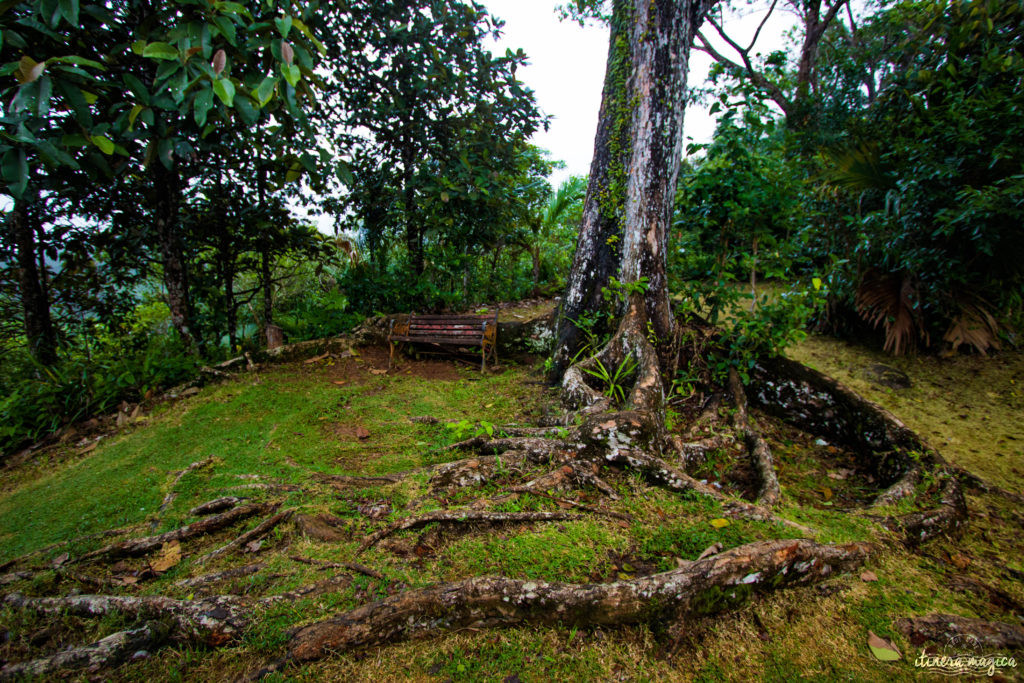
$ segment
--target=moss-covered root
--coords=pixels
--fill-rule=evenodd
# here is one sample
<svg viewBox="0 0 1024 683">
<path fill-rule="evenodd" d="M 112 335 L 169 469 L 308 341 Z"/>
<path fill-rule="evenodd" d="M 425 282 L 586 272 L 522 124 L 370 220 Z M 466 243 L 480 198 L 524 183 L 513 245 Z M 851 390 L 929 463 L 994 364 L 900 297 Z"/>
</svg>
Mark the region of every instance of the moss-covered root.
<svg viewBox="0 0 1024 683">
<path fill-rule="evenodd" d="M 615 625 L 642 622 L 662 617 L 682 618 L 708 614 L 731 608 L 751 594 L 785 586 L 811 584 L 862 565 L 871 548 L 866 544 L 824 545 L 803 539 L 755 542 L 664 573 L 606 584 L 573 584 L 526 581 L 500 577 L 473 578 L 400 593 L 299 630 L 289 646 L 289 658 L 303 662 L 358 648 L 435 634 L 444 629 L 512 626 L 519 624 Z"/>
</svg>

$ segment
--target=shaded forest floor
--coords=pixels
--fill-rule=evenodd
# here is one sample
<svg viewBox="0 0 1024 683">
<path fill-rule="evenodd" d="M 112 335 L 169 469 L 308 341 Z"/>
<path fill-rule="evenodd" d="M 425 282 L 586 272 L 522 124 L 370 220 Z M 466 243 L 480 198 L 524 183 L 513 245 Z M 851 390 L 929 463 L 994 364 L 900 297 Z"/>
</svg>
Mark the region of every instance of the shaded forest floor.
<svg viewBox="0 0 1024 683">
<path fill-rule="evenodd" d="M 794 529 L 764 522 L 724 520 L 717 502 L 666 493 L 627 473 L 608 477 L 619 499 L 576 490 L 571 501 L 603 512 L 564 522 L 453 529 L 436 526 L 396 533 L 359 555 L 363 539 L 414 508 L 421 512 L 464 505 L 458 494 L 439 499 L 426 497 L 427 467 L 463 456 L 441 448 L 493 425 L 530 422 L 557 413 L 557 394 L 543 385 L 538 360 L 524 357 L 485 375 L 447 360 L 404 358 L 389 372 L 386 349 L 368 347 L 349 357 L 332 357 L 263 368 L 125 419 L 120 432 L 100 438 L 78 435 L 0 474 L 0 563 L 39 550 L 16 569 L 31 567 L 32 577 L 4 575 L 2 593 L 17 590 L 28 595 L 106 592 L 187 598 L 226 593 L 255 596 L 278 594 L 334 577 L 324 590 L 264 607 L 240 642 L 213 650 L 166 647 L 103 675 L 114 680 L 226 680 L 251 672 L 280 656 L 292 627 L 408 588 L 484 574 L 553 581 L 601 582 L 664 571 L 720 542 L 725 549 L 759 539 L 794 536 Z M 962 538 L 934 540 L 915 551 L 905 550 L 871 520 L 848 513 L 873 490 L 843 449 L 759 414 L 775 455 L 785 499 L 779 515 L 813 526 L 822 542 L 873 539 L 890 547 L 870 558 L 865 575 L 841 575 L 821 585 L 778 592 L 679 630 L 662 625 L 609 629 L 516 628 L 502 631 L 456 632 L 289 669 L 285 675 L 298 680 L 793 680 L 909 680 L 921 677 L 912 664 L 919 650 L 895 628 L 899 618 L 940 612 L 1024 624 L 1024 515 L 1017 501 L 967 490 L 971 518 Z M 833 340 L 813 337 L 790 354 L 845 382 L 894 412 L 956 464 L 1007 490 L 1024 490 L 1024 353 L 1005 353 L 989 360 L 972 357 L 891 359 Z M 113 540 L 89 536 L 116 527 L 132 538 L 175 528 L 195 520 L 191 508 L 224 495 L 295 509 L 295 516 L 259 541 L 201 564 L 197 558 L 240 534 L 241 526 L 182 543 L 180 559 L 162 551 L 143 558 L 69 566 L 64 562 Z M 99 638 L 128 625 L 115 618 L 46 620 L 4 607 L 0 609 L 0 660 L 20 661 Z M 525 494 L 493 508 L 510 512 L 568 510 L 566 500 Z M 705 465 L 705 479 L 741 489 L 745 478 L 724 454 Z M 905 656 L 899 662 L 878 662 L 867 648 L 868 630 L 893 641 Z M 241 566 L 245 574 L 200 586 L 189 579 Z M 876 377 L 900 386 L 904 379 L 873 367 L 879 363 L 906 374 L 909 388 L 885 388 Z M 356 480 L 401 472 L 411 473 L 398 482 Z M 501 479 L 485 484 L 485 493 L 501 493 Z"/>
</svg>

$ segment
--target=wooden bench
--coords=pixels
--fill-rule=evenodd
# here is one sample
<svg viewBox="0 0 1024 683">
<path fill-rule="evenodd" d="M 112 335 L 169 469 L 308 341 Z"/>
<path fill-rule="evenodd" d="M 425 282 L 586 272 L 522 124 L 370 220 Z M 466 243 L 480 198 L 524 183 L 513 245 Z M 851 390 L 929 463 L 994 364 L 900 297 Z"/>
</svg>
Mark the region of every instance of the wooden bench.
<svg viewBox="0 0 1024 683">
<path fill-rule="evenodd" d="M 389 326 L 388 338 L 390 349 L 389 366 L 396 348 L 400 343 L 412 343 L 431 344 L 447 348 L 481 347 L 481 371 L 485 370 L 488 357 L 496 361 L 497 311 L 492 315 L 411 315 L 407 321 L 396 321 L 392 319 Z"/>
</svg>

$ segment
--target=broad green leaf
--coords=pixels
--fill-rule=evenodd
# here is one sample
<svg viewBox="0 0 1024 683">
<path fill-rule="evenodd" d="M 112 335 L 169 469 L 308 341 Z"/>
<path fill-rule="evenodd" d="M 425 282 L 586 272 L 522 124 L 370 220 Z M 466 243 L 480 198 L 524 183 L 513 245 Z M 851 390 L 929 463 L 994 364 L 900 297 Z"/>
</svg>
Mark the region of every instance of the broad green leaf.
<svg viewBox="0 0 1024 683">
<path fill-rule="evenodd" d="M 82 95 L 85 101 L 89 104 L 93 104 L 98 100 L 98 95 L 94 93 L 88 91 L 82 90 Z"/>
<path fill-rule="evenodd" d="M 78 27 L 79 22 L 79 0 L 59 0 L 59 4 L 61 13 L 71 26 Z"/>
<path fill-rule="evenodd" d="M 285 16 L 274 20 L 280 34 L 282 38 L 287 38 L 294 21 L 287 15 Z"/>
<path fill-rule="evenodd" d="M 816 291 L 820 290 L 822 286 L 822 281 L 820 278 L 814 277 L 816 278 L 812 278 L 812 282 L 813 286 Z"/>
<path fill-rule="evenodd" d="M 213 21 L 219 31 L 228 41 L 233 46 L 237 46 L 236 28 L 234 23 L 230 18 L 222 16 L 214 17 Z"/>
<path fill-rule="evenodd" d="M 144 104 L 148 105 L 150 100 L 150 96 L 148 91 L 144 84 L 135 76 L 131 74 L 125 74 L 123 77 L 125 84 L 130 89 L 134 96 L 140 100 Z"/>
<path fill-rule="evenodd" d="M 177 60 L 180 56 L 178 49 L 172 45 L 165 42 L 156 42 L 147 44 L 143 50 L 142 56 L 155 59 L 166 60 Z"/>
<path fill-rule="evenodd" d="M 79 165 L 71 156 L 51 143 L 45 140 L 39 142 L 38 147 L 40 154 L 50 159 L 54 164 L 63 165 L 78 169 Z"/>
<path fill-rule="evenodd" d="M 132 43 L 131 48 L 132 52 L 136 54 L 141 56 L 146 46 L 146 42 L 143 40 L 139 40 Z"/>
<path fill-rule="evenodd" d="M 251 126 L 256 123 L 259 117 L 258 111 L 253 105 L 247 96 L 238 96 L 234 102 L 234 108 L 239 114 L 244 124 Z"/>
<path fill-rule="evenodd" d="M 115 150 L 115 143 L 104 135 L 94 135 L 89 138 L 100 150 L 102 152 L 107 155 L 112 155 Z"/>
<path fill-rule="evenodd" d="M 261 108 L 267 104 L 273 96 L 277 83 L 276 77 L 266 76 L 254 93 L 254 95 Z"/>
<path fill-rule="evenodd" d="M 293 162 L 286 172 L 285 178 L 285 182 L 291 183 L 300 179 L 302 175 L 302 166 L 297 162 Z"/>
<path fill-rule="evenodd" d="M 213 90 L 226 107 L 232 107 L 235 94 L 235 86 L 229 79 L 219 79 L 213 82 Z"/>
<path fill-rule="evenodd" d="M 291 64 L 282 67 L 282 72 L 285 79 L 292 87 L 295 87 L 298 82 L 301 78 L 301 72 L 298 66 Z"/>
<path fill-rule="evenodd" d="M 213 90 L 205 88 L 196 95 L 193 103 L 194 111 L 194 117 L 197 125 L 202 128 L 206 123 L 208 112 L 213 105 Z"/>
<path fill-rule="evenodd" d="M 21 149 L 11 149 L 4 156 L 2 162 L 2 172 L 3 178 L 9 182 L 8 188 L 11 194 L 17 199 L 21 198 L 27 186 L 28 178 L 28 166 L 24 151 Z"/>
</svg>

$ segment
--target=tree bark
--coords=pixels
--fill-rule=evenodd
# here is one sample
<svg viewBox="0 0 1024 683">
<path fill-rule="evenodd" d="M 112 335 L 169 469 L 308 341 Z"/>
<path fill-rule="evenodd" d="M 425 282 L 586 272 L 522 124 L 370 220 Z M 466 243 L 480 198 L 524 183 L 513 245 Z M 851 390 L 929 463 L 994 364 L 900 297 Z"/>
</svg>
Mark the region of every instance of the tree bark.
<svg viewBox="0 0 1024 683">
<path fill-rule="evenodd" d="M 57 348 L 56 333 L 51 319 L 49 300 L 42 282 L 40 269 L 37 263 L 37 248 L 31 202 L 23 199 L 15 201 L 14 206 L 8 216 L 8 224 L 16 249 L 20 292 L 23 310 L 25 331 L 30 353 L 42 365 L 53 365 L 57 359 Z"/>
<path fill-rule="evenodd" d="M 181 198 L 180 178 L 177 170 L 169 170 L 159 161 L 154 161 L 150 166 L 153 186 L 151 190 L 151 207 L 163 271 L 163 277 L 172 323 L 188 348 L 195 348 L 197 341 L 195 334 L 189 290 L 187 269 L 181 243 L 179 213 Z"/>
</svg>

